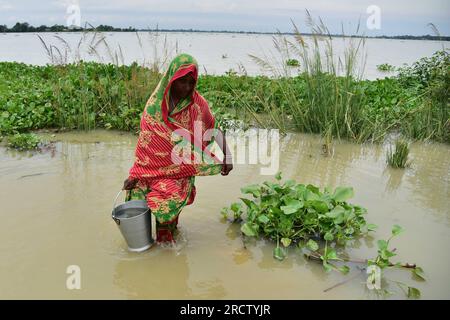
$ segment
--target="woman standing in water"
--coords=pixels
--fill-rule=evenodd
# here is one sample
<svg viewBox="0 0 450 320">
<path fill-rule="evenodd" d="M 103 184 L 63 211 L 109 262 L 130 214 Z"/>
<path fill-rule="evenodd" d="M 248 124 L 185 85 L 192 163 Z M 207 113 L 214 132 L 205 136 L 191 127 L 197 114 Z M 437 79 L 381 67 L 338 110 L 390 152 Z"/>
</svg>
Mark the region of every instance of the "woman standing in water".
<svg viewBox="0 0 450 320">
<path fill-rule="evenodd" d="M 140 131 L 135 153 L 135 161 L 129 172 L 129 176 L 124 182 L 123 190 L 127 190 L 127 200 L 136 199 L 146 199 L 149 207 L 156 218 L 156 226 L 157 242 L 174 241 L 179 215 L 184 206 L 193 203 L 196 193 L 195 184 L 195 176 L 214 175 L 220 173 L 226 176 L 233 168 L 230 151 L 226 143 L 224 135 L 218 127 L 206 101 L 196 90 L 198 75 L 198 66 L 196 60 L 188 54 L 180 54 L 173 60 L 146 104 L 141 118 Z M 208 148 L 215 139 L 224 154 L 224 160 L 220 161 Z"/>
</svg>

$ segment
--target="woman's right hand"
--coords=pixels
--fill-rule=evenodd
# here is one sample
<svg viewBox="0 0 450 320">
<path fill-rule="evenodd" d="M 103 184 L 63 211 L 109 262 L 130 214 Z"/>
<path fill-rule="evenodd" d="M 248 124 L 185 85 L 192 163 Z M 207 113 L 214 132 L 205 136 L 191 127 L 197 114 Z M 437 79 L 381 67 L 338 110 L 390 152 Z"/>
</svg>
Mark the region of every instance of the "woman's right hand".
<svg viewBox="0 0 450 320">
<path fill-rule="evenodd" d="M 134 189 L 139 180 L 136 178 L 131 178 L 133 179 L 127 178 L 124 182 L 124 184 L 122 190 L 130 190 Z"/>
</svg>

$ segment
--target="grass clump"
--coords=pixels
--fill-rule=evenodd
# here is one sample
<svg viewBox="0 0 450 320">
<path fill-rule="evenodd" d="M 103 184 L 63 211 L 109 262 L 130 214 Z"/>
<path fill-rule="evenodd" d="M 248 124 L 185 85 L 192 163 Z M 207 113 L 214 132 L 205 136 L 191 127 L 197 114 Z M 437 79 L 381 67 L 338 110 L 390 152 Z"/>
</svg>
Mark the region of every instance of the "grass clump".
<svg viewBox="0 0 450 320">
<path fill-rule="evenodd" d="M 387 152 L 387 162 L 391 167 L 396 168 L 404 168 L 408 166 L 409 166 L 408 159 L 409 151 L 409 147 L 408 143 L 404 140 L 398 139 L 395 143 L 395 148 L 396 149 L 392 150 L 392 145 Z"/>
</svg>

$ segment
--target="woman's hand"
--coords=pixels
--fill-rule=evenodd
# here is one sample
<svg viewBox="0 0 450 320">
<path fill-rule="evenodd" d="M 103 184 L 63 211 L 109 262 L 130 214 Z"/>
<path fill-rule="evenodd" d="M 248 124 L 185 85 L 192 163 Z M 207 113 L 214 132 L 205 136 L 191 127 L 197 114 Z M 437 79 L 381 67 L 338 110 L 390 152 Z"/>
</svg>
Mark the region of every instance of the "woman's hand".
<svg viewBox="0 0 450 320">
<path fill-rule="evenodd" d="M 232 161 L 230 156 L 226 156 L 224 162 L 222 166 L 221 175 L 223 175 L 224 176 L 229 174 L 229 173 L 233 168 L 233 166 Z"/>
<path fill-rule="evenodd" d="M 124 184 L 122 190 L 130 190 L 134 189 L 139 180 L 137 178 L 133 178 L 131 179 L 127 178 L 124 182 Z"/>
</svg>

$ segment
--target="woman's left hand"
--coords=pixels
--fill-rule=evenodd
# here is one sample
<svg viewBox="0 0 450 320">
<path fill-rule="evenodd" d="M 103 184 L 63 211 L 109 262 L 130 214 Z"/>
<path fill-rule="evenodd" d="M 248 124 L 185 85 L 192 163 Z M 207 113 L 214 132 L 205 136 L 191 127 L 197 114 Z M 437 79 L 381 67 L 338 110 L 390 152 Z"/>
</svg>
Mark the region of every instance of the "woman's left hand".
<svg viewBox="0 0 450 320">
<path fill-rule="evenodd" d="M 229 174 L 229 172 L 233 169 L 233 165 L 230 161 L 230 163 L 223 163 L 222 167 L 221 174 L 222 175 L 224 176 Z"/>
</svg>

